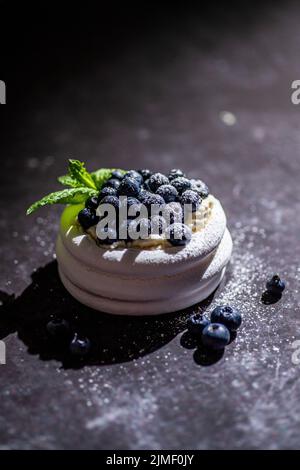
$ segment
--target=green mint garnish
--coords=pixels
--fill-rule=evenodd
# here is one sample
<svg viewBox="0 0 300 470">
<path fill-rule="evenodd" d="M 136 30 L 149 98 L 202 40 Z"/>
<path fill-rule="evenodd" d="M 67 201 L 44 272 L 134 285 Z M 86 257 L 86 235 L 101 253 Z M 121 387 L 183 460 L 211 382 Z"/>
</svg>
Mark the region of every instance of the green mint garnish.
<svg viewBox="0 0 300 470">
<path fill-rule="evenodd" d="M 97 188 L 91 175 L 85 168 L 85 167 L 84 163 L 77 160 L 69 159 L 69 163 L 68 174 L 71 178 L 81 184 L 81 186 L 93 188 L 91 189 L 97 189 Z"/>
<path fill-rule="evenodd" d="M 48 205 L 61 203 L 59 204 L 79 204 L 85 202 L 89 197 L 97 195 L 97 191 L 91 188 L 83 187 L 78 188 L 63 189 L 62 191 L 54 192 L 44 197 L 30 206 L 27 211 L 27 215 L 29 215 L 39 208 Z"/>
<path fill-rule="evenodd" d="M 69 175 L 64 175 L 57 178 L 57 179 L 62 185 L 71 187 L 75 188 L 78 187 L 82 187 L 82 183 L 81 183 L 74 179 Z"/>
<path fill-rule="evenodd" d="M 58 181 L 65 186 L 69 186 L 69 188 L 49 194 L 30 206 L 27 212 L 27 216 L 39 208 L 46 205 L 59 203 L 64 204 L 77 204 L 85 202 L 90 197 L 96 195 L 102 188 L 105 183 L 111 176 L 114 169 L 103 168 L 91 173 L 86 170 L 84 163 L 78 160 L 70 159 L 69 160 L 68 174 L 58 177 Z"/>
</svg>

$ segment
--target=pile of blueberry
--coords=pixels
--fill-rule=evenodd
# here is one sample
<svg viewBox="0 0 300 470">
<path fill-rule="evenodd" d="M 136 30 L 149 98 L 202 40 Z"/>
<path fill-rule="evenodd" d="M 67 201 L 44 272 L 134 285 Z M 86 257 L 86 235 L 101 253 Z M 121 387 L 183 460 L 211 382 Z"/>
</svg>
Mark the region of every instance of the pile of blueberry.
<svg viewBox="0 0 300 470">
<path fill-rule="evenodd" d="M 127 196 L 127 207 L 134 205 L 138 206 L 142 204 L 147 208 L 148 217 L 139 221 L 140 226 L 146 228 L 149 236 L 155 226 L 155 233 L 164 234 L 173 246 L 184 245 L 191 240 L 191 229 L 183 223 L 184 219 L 183 205 L 189 204 L 193 213 L 198 209 L 203 199 L 209 195 L 209 191 L 206 185 L 200 180 L 188 179 L 180 169 L 172 169 L 168 175 L 160 173 L 152 173 L 149 169 L 136 170 L 131 170 L 125 173 L 119 170 L 113 171 L 111 177 L 102 188 L 98 196 L 91 197 L 86 201 L 85 208 L 78 213 L 78 221 L 85 230 L 97 224 L 99 219 L 95 211 L 100 204 L 111 204 L 116 210 L 117 215 L 120 208 L 120 196 Z M 150 207 L 155 204 L 163 208 L 171 224 L 166 228 L 166 221 L 160 214 L 151 218 Z M 107 238 L 99 240 L 99 243 L 110 244 L 119 239 L 118 227 L 111 234 L 112 229 L 107 228 Z M 129 227 L 134 222 L 133 218 L 128 218 L 125 229 L 127 236 L 126 242 L 130 242 Z"/>
<path fill-rule="evenodd" d="M 211 350 L 222 350 L 230 343 L 231 339 L 235 337 L 237 329 L 240 327 L 242 319 L 240 312 L 235 308 L 228 305 L 223 306 L 217 306 L 212 312 L 209 319 L 205 314 L 197 313 L 191 316 L 187 321 L 187 327 L 189 332 L 192 336 L 200 341 L 203 346 Z"/>
</svg>

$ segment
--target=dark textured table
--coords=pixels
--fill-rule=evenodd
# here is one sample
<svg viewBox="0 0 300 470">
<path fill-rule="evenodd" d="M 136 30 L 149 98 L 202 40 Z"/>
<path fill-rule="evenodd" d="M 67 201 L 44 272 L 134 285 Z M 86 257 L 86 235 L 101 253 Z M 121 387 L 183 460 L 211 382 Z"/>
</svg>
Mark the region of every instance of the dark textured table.
<svg viewBox="0 0 300 470">
<path fill-rule="evenodd" d="M 152 9 L 131 15 L 130 11 L 110 12 L 98 21 L 91 13 L 82 16 L 81 27 L 76 23 L 52 25 L 44 19 L 30 30 L 23 27 L 11 43 L 12 53 L 9 69 L 0 71 L 7 83 L 7 105 L 1 107 L 1 183 L 0 187 L 1 287 L 0 335 L 6 343 L 7 365 L 0 365 L 0 448 L 29 449 L 151 449 L 298 448 L 300 441 L 300 367 L 292 358 L 294 341 L 300 338 L 299 308 L 300 254 L 300 201 L 299 182 L 300 158 L 299 107 L 291 104 L 291 82 L 299 78 L 299 29 L 300 7 L 295 3 L 260 3 L 243 7 L 217 8 L 204 12 L 172 8 L 161 11 Z M 234 253 L 225 280 L 212 298 L 194 309 L 210 309 L 218 303 L 229 302 L 243 311 L 243 324 L 235 341 L 227 348 L 223 357 L 210 360 L 189 341 L 185 332 L 185 319 L 192 309 L 157 318 L 127 319 L 92 312 L 71 301 L 58 280 L 54 251 L 60 207 L 45 209 L 26 219 L 25 210 L 32 201 L 59 187 L 55 177 L 65 172 L 66 159 L 71 156 L 84 160 L 91 170 L 102 166 L 143 167 L 164 171 L 174 167 L 181 167 L 191 176 L 200 176 L 223 203 L 234 240 Z M 86 362 L 72 362 L 62 349 L 48 342 L 44 324 L 56 312 L 75 319 L 81 329 L 92 336 L 98 348 Z M 276 271 L 287 281 L 287 288 L 279 303 L 264 305 L 261 298 L 266 278 Z"/>
</svg>

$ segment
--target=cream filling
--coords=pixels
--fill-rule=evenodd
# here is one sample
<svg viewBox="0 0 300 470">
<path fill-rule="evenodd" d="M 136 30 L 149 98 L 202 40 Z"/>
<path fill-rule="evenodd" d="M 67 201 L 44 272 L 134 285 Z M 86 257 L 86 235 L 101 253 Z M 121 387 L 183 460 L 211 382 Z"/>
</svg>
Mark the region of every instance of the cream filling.
<svg viewBox="0 0 300 470">
<path fill-rule="evenodd" d="M 140 239 L 129 242 L 127 242 L 120 240 L 110 245 L 106 245 L 109 249 L 122 248 L 126 247 L 146 250 L 157 249 L 162 249 L 167 248 L 172 246 L 169 241 L 162 236 L 158 235 L 151 235 L 146 239 Z M 201 231 L 205 228 L 211 216 L 214 205 L 215 198 L 210 194 L 208 197 L 203 200 L 198 210 L 190 215 L 186 223 L 194 233 Z M 96 226 L 94 226 L 86 231 L 95 241 L 97 241 Z"/>
</svg>

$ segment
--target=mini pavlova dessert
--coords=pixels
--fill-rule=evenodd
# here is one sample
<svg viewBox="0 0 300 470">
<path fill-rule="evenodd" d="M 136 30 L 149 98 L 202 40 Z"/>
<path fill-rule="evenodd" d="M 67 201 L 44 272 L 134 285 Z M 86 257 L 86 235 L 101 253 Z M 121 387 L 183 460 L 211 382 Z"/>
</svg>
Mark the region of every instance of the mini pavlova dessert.
<svg viewBox="0 0 300 470">
<path fill-rule="evenodd" d="M 80 302 L 97 310 L 120 315 L 152 315 L 175 311 L 192 305 L 205 299 L 216 289 L 223 277 L 232 252 L 232 240 L 226 225 L 226 216 L 219 201 L 209 193 L 207 186 L 201 180 L 189 179 L 181 170 L 173 169 L 166 175 L 145 170 L 133 170 L 103 169 L 90 173 L 85 168 L 84 164 L 76 160 L 69 160 L 69 175 L 60 177 L 59 181 L 70 188 L 46 196 L 28 209 L 28 214 L 47 204 L 62 203 L 67 205 L 62 215 L 56 250 L 60 277 L 67 290 Z"/>
</svg>

